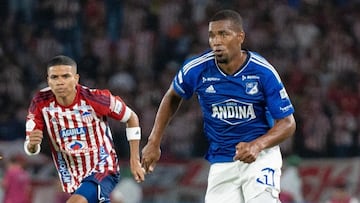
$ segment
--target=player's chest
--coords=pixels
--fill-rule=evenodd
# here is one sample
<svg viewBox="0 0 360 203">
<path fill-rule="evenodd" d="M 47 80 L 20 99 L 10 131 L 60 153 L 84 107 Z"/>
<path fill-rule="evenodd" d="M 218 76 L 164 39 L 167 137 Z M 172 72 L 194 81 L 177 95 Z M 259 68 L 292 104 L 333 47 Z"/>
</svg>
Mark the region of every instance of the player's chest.
<svg viewBox="0 0 360 203">
<path fill-rule="evenodd" d="M 202 74 L 201 80 L 198 84 L 196 91 L 200 98 L 206 101 L 211 102 L 224 101 L 230 99 L 247 102 L 257 102 L 263 100 L 263 96 L 264 97 L 262 84 L 259 76 L 255 75 L 248 75 L 230 76 L 216 75 L 212 76 L 208 74 Z"/>
<path fill-rule="evenodd" d="M 90 105 L 86 104 L 82 104 L 78 105 L 74 105 L 73 107 L 69 108 L 65 108 L 58 106 L 51 106 L 43 108 L 42 112 L 46 121 L 47 121 L 50 126 L 57 126 L 57 128 L 64 129 L 71 128 L 77 126 L 91 126 L 92 124 L 97 118 L 96 114 L 94 110 Z"/>
</svg>

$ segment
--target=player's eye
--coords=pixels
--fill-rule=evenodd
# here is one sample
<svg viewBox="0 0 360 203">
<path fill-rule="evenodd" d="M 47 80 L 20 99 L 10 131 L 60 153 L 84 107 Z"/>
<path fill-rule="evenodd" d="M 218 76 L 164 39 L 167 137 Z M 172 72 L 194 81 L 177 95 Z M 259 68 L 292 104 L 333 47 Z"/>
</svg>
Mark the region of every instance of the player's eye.
<svg viewBox="0 0 360 203">
<path fill-rule="evenodd" d="M 221 31 L 220 36 L 224 38 L 225 37 L 229 36 L 230 33 L 226 32 L 222 32 Z"/>
</svg>

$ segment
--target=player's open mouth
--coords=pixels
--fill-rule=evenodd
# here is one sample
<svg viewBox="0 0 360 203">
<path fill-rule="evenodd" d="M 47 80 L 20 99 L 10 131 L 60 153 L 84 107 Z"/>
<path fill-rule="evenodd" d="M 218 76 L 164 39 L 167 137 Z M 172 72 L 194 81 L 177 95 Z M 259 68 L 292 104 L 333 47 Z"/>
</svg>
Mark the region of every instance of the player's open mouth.
<svg viewBox="0 0 360 203">
<path fill-rule="evenodd" d="M 221 49 L 215 49 L 214 52 L 216 55 L 223 55 L 223 50 Z"/>
</svg>

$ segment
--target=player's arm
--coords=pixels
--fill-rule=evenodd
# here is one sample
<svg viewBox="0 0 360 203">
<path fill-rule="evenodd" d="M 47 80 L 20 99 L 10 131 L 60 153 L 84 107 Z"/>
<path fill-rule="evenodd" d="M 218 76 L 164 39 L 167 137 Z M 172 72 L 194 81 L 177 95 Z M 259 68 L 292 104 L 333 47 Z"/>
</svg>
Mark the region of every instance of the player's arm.
<svg viewBox="0 0 360 203">
<path fill-rule="evenodd" d="M 128 107 L 126 107 L 126 111 L 129 111 L 130 114 L 128 119 L 126 122 L 126 135 L 129 143 L 130 149 L 130 168 L 134 178 L 137 182 L 141 182 L 144 181 L 145 177 L 144 171 L 141 166 L 140 159 L 140 151 L 139 151 L 141 136 L 141 129 L 139 123 L 139 119 L 136 113 L 133 111 Z"/>
<path fill-rule="evenodd" d="M 148 142 L 142 151 L 142 164 L 146 171 L 147 172 L 152 172 L 156 164 L 156 162 L 160 159 L 161 153 L 160 145 L 165 129 L 173 116 L 176 112 L 182 102 L 182 98 L 177 94 L 171 85 L 170 87 L 163 97 L 156 115 L 153 127 L 150 135 L 148 139 Z"/>
<path fill-rule="evenodd" d="M 270 148 L 279 144 L 294 134 L 296 127 L 296 123 L 293 114 L 292 114 L 284 118 L 276 120 L 274 125 L 267 133 L 252 141 L 248 143 L 244 142 L 240 142 L 236 147 L 236 153 L 233 160 L 239 160 L 248 163 L 255 161 L 258 155 L 263 149 Z"/>
<path fill-rule="evenodd" d="M 278 145 L 288 138 L 294 134 L 296 127 L 296 123 L 293 114 L 292 114 L 284 118 L 280 119 L 279 119 L 275 121 L 275 125 L 265 134 L 257 139 L 253 141 L 255 145 L 257 145 L 261 150 L 272 147 Z"/>
<path fill-rule="evenodd" d="M 101 98 L 107 97 L 109 100 L 109 106 L 105 105 L 101 103 L 93 103 L 93 106 L 101 113 L 99 114 L 104 114 L 114 119 L 119 120 L 122 124 L 126 123 L 126 134 L 130 149 L 130 169 L 133 176 L 136 181 L 139 182 L 143 181 L 145 175 L 140 163 L 140 151 L 139 149 L 141 137 L 141 128 L 140 128 L 138 115 L 128 106 L 125 103 L 119 96 L 115 96 L 108 90 L 101 90 L 95 89 L 91 90 L 91 94 L 95 97 L 101 94 Z"/>
<path fill-rule="evenodd" d="M 44 125 L 44 121 L 41 112 L 38 107 L 37 103 L 35 101 L 36 99 L 34 98 L 31 103 L 28 114 L 26 118 L 26 138 L 24 144 L 24 150 L 27 155 L 36 155 L 40 153 L 42 140 L 43 138 L 43 132 L 42 130 Z"/>
</svg>

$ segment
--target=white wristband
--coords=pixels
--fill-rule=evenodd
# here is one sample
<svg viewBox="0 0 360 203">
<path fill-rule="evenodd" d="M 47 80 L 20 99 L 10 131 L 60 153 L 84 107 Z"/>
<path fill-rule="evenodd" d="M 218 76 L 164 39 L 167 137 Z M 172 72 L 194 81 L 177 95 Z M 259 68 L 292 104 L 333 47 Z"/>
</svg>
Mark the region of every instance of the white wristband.
<svg viewBox="0 0 360 203">
<path fill-rule="evenodd" d="M 128 142 L 130 140 L 140 140 L 141 138 L 141 128 L 139 127 L 130 127 L 126 128 L 126 134 Z"/>
<path fill-rule="evenodd" d="M 26 140 L 24 143 L 24 150 L 26 154 L 30 156 L 32 155 L 36 155 L 40 153 L 41 147 L 39 143 L 37 146 L 37 150 L 34 152 L 30 152 L 28 149 L 27 145 L 29 144 L 29 140 Z"/>
</svg>

